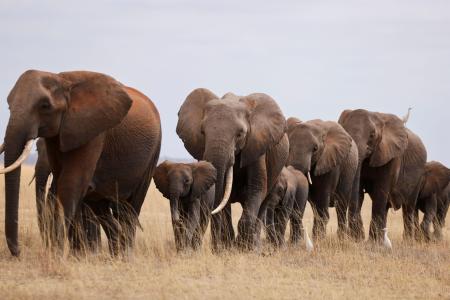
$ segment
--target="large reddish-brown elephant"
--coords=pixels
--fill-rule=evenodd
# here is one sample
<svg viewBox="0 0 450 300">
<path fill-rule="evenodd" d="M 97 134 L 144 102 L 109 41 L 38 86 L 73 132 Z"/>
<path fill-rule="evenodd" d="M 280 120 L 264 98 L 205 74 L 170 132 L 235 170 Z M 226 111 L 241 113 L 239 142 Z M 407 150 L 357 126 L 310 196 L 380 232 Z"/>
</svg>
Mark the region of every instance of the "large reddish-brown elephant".
<svg viewBox="0 0 450 300">
<path fill-rule="evenodd" d="M 57 74 L 42 71 L 30 70 L 21 75 L 8 97 L 10 116 L 3 145 L 5 156 L 5 168 L 0 169 L 0 173 L 7 173 L 5 177 L 5 231 L 8 247 L 13 255 L 19 255 L 18 234 L 18 211 L 21 165 L 34 140 L 39 137 L 44 138 L 55 183 L 56 210 L 57 216 L 64 216 L 65 222 L 57 221 L 59 234 L 74 224 L 82 200 L 90 202 L 106 233 L 113 253 L 118 253 L 120 238 L 123 249 L 133 245 L 138 216 L 159 157 L 161 138 L 161 129 L 158 111 L 150 99 L 137 90 L 126 86 L 104 74 L 83 71 L 67 72 Z M 115 217 L 111 213 L 111 202 L 115 208 Z M 62 237 L 56 238 L 60 242 Z"/>
</svg>

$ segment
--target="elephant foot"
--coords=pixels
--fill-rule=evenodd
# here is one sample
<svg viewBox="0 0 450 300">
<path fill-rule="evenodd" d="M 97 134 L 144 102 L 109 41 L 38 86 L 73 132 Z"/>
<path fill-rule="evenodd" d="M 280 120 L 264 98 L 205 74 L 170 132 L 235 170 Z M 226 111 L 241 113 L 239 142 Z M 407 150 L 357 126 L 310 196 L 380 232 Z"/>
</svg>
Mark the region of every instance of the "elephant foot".
<svg viewBox="0 0 450 300">
<path fill-rule="evenodd" d="M 439 242 L 443 240 L 443 238 L 442 231 L 437 229 L 435 229 L 433 234 L 434 238 L 435 241 Z"/>
<path fill-rule="evenodd" d="M 347 228 L 343 227 L 345 228 L 338 228 L 337 233 L 338 239 L 340 240 L 344 240 L 348 238 L 348 232 Z"/>
<path fill-rule="evenodd" d="M 361 242 L 365 240 L 365 234 L 363 230 L 362 229 L 359 229 L 355 230 L 350 230 L 349 233 L 350 238 L 355 242 Z"/>
<path fill-rule="evenodd" d="M 246 252 L 254 250 L 255 246 L 253 241 L 249 238 L 242 235 L 238 235 L 236 239 L 236 247 L 241 251 Z"/>
</svg>

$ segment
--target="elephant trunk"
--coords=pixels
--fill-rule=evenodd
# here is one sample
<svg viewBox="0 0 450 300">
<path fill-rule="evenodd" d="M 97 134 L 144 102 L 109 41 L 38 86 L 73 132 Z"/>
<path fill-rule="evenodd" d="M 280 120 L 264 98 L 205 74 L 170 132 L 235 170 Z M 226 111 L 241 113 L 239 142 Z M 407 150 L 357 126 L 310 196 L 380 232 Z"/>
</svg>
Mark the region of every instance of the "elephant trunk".
<svg viewBox="0 0 450 300">
<path fill-rule="evenodd" d="M 215 197 L 214 206 L 215 208 L 214 213 L 218 212 L 226 206 L 230 196 L 232 188 L 233 168 L 234 162 L 234 158 L 233 151 L 227 151 L 228 148 L 234 149 L 234 145 L 223 146 L 223 143 L 212 143 L 217 146 L 211 148 L 207 148 L 205 152 L 204 159 L 212 163 L 217 171 L 217 178 L 215 188 Z M 220 144 L 223 147 L 219 147 Z"/>
<path fill-rule="evenodd" d="M 170 202 L 170 207 L 172 222 L 176 223 L 180 223 L 179 203 L 179 197 L 171 197 Z"/>
<path fill-rule="evenodd" d="M 5 174 L 5 234 L 9 250 L 13 256 L 18 256 L 20 253 L 18 242 L 18 217 L 19 197 L 19 193 L 21 173 L 21 167 L 20 164 L 14 169 Z M 8 123 L 5 138 L 5 159 L 4 161 L 6 169 L 14 165 L 23 153 L 24 147 L 27 142 L 28 138 L 22 131 Z"/>
</svg>

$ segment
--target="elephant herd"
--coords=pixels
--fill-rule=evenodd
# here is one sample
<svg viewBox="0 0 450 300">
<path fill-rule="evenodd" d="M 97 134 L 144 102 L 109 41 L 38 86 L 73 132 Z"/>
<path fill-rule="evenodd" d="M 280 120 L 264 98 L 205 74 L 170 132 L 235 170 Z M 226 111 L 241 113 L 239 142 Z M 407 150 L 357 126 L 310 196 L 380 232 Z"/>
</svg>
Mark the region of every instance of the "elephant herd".
<svg viewBox="0 0 450 300">
<path fill-rule="evenodd" d="M 266 94 L 258 93 L 242 96 L 228 93 L 221 97 L 206 89 L 196 89 L 189 94 L 179 110 L 176 131 L 187 150 L 197 162 L 183 163 L 165 161 L 158 165 L 162 136 L 159 113 L 151 100 L 137 90 L 126 86 L 107 75 L 83 71 L 56 73 L 30 70 L 20 76 L 8 97 L 10 116 L 0 153 L 5 153 L 5 167 L 0 169 L 0 174 L 5 174 L 5 231 L 8 248 L 14 257 L 20 254 L 18 239 L 18 215 L 21 166 L 32 149 L 33 140 L 37 139 L 38 159 L 35 168 L 36 196 L 39 230 L 46 245 L 60 249 L 67 239 L 73 250 L 96 250 L 100 245 L 100 233 L 103 228 L 112 255 L 124 254 L 133 249 L 140 211 L 152 178 L 160 192 L 170 201 L 170 212 L 177 251 L 200 248 L 207 226 L 211 223 L 211 245 L 214 252 L 235 247 L 244 250 L 259 249 L 262 228 L 266 231 L 267 241 L 276 247 L 284 246 L 287 224 L 290 220 L 290 243 L 295 244 L 303 239 L 312 246 L 302 221 L 306 203 L 310 203 L 314 213 L 313 240 L 320 240 L 325 236 L 330 207 L 336 207 L 339 239 L 365 240 L 365 236 L 361 213 L 365 192 L 372 198 L 372 215 L 369 231 L 369 241 L 386 244 L 388 238 L 386 229 L 388 208 L 402 209 L 405 240 L 440 240 L 450 198 L 450 169 L 438 162 L 427 162 L 427 152 L 420 138 L 406 127 L 407 116 L 403 119 L 391 114 L 367 111 L 363 109 L 342 111 L 338 121 L 286 119 L 276 101 Z M 235 233 L 232 223 L 231 203 L 240 202 L 243 210 Z M 423 222 L 419 224 L 418 210 L 424 211 Z M 45 190 L 51 174 L 50 189 Z"/>
</svg>

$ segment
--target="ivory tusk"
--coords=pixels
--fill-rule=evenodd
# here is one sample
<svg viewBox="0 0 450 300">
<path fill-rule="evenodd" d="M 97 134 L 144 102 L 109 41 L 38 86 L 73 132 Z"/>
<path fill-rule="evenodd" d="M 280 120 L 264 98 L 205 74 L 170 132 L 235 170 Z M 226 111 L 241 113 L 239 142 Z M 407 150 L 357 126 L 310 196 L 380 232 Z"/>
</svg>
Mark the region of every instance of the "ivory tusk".
<svg viewBox="0 0 450 300">
<path fill-rule="evenodd" d="M 310 185 L 312 185 L 312 181 L 309 170 L 307 173 L 307 175 L 308 181 Z"/>
<path fill-rule="evenodd" d="M 4 144 L 1 144 L 0 147 L 0 153 L 1 155 L 4 151 Z"/>
<path fill-rule="evenodd" d="M 26 144 L 22 153 L 19 157 L 14 163 L 7 167 L 2 169 L 0 169 L 0 174 L 5 174 L 15 170 L 16 169 L 25 161 L 31 152 L 33 145 L 33 141 L 35 140 L 29 140 Z"/>
<path fill-rule="evenodd" d="M 213 215 L 219 212 L 226 206 L 231 194 L 232 189 L 233 177 L 233 166 L 231 166 L 228 171 L 227 173 L 225 190 L 223 199 L 222 200 L 218 207 L 212 211 L 212 213 Z"/>
</svg>

